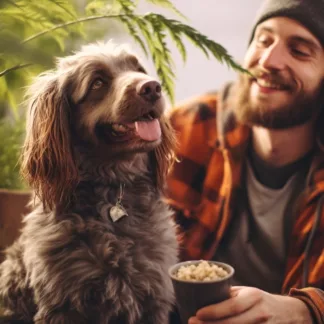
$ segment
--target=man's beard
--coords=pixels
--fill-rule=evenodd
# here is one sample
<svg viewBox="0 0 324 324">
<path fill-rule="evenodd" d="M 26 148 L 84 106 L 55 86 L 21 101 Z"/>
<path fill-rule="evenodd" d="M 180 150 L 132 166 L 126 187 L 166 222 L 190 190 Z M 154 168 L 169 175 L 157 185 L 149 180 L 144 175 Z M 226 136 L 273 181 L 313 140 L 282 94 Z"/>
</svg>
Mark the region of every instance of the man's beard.
<svg viewBox="0 0 324 324">
<path fill-rule="evenodd" d="M 311 120 L 321 109 L 324 91 L 324 81 L 315 92 L 311 94 L 303 92 L 297 93 L 294 98 L 289 104 L 273 109 L 268 109 L 271 104 L 267 104 L 267 102 L 261 103 L 257 106 L 251 102 L 250 95 L 250 88 L 252 84 L 252 77 L 246 74 L 241 74 L 236 86 L 235 99 L 234 105 L 237 118 L 242 123 L 252 126 L 254 125 L 264 127 L 270 129 L 284 129 L 302 125 Z M 269 79 L 277 84 L 285 84 L 285 80 L 277 74 L 268 74 Z M 293 96 L 295 88 L 291 87 L 292 88 L 284 91 L 290 91 L 291 95 Z M 252 71 L 252 75 L 258 75 L 258 71 Z"/>
</svg>

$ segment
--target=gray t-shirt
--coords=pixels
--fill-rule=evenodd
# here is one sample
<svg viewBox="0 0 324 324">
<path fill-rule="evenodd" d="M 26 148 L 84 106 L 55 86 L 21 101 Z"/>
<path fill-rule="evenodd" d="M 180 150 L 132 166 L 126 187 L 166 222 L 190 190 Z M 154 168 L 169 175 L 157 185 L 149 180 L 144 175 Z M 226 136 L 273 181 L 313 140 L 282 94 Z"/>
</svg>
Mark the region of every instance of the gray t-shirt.
<svg viewBox="0 0 324 324">
<path fill-rule="evenodd" d="M 242 191 L 231 227 L 216 252 L 214 260 L 225 262 L 231 264 L 235 270 L 233 284 L 257 287 L 271 293 L 280 293 L 285 271 L 286 258 L 287 252 L 287 238 L 289 236 L 293 219 L 293 206 L 296 198 L 303 188 L 305 180 L 305 168 L 301 168 L 300 171 L 294 173 L 285 183 L 281 188 L 276 189 L 270 188 L 259 182 L 248 160 L 246 163 L 245 181 L 245 185 Z"/>
</svg>

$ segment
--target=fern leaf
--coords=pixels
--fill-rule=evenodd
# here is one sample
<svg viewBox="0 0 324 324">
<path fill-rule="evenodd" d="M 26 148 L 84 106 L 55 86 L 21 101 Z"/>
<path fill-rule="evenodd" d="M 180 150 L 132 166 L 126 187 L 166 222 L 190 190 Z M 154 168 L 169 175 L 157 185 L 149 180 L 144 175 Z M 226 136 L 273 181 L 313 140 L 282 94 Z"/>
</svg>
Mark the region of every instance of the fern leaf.
<svg viewBox="0 0 324 324">
<path fill-rule="evenodd" d="M 120 12 L 121 11 L 127 14 L 131 15 L 133 14 L 136 7 L 136 5 L 133 0 L 115 0 L 114 5 L 114 7 L 115 9 L 120 8 Z"/>
<path fill-rule="evenodd" d="M 125 17 L 121 17 L 121 21 L 125 24 L 130 34 L 137 43 L 139 44 L 146 56 L 148 56 L 148 52 L 146 48 L 145 44 L 141 37 L 139 36 L 137 31 L 133 24 Z"/>
<path fill-rule="evenodd" d="M 171 38 L 177 47 L 181 56 L 183 61 L 186 62 L 187 56 L 187 52 L 185 47 L 181 39 L 180 35 L 173 30 L 170 26 L 166 25 L 164 25 L 165 27 L 168 31 Z"/>
<path fill-rule="evenodd" d="M 70 3 L 66 1 L 50 0 L 48 1 L 52 2 L 55 5 L 62 9 L 64 11 L 71 17 L 74 19 L 78 18 L 77 17 L 77 15 L 73 7 Z"/>
<path fill-rule="evenodd" d="M 159 14 L 147 14 L 150 15 L 156 16 L 156 19 L 160 20 L 167 26 L 169 26 L 169 29 L 172 29 L 178 34 L 185 37 L 204 52 L 209 59 L 209 54 L 212 54 L 216 59 L 222 63 L 226 63 L 228 66 L 237 71 L 246 73 L 247 71 L 237 63 L 234 60 L 231 55 L 229 55 L 226 49 L 222 46 L 201 33 L 192 27 L 175 20 L 167 18 Z"/>
<path fill-rule="evenodd" d="M 170 9 L 174 12 L 180 17 L 186 20 L 188 19 L 173 5 L 173 3 L 169 0 L 146 0 L 146 1 L 155 5 L 169 9 Z"/>
<path fill-rule="evenodd" d="M 87 5 L 85 9 L 86 14 L 89 15 L 108 15 L 109 13 L 113 14 L 111 13 L 115 12 L 114 8 L 111 4 L 104 0 L 91 0 Z"/>
<path fill-rule="evenodd" d="M 161 26 L 155 21 L 144 19 L 144 17 L 137 16 L 132 18 L 132 20 L 138 27 L 145 39 L 154 64 L 155 68 L 163 87 L 166 92 L 172 103 L 174 102 L 174 94 L 173 85 L 174 73 L 172 72 L 173 66 L 173 62 L 169 51 L 166 45 L 164 40 L 165 36 L 161 30 Z"/>
</svg>

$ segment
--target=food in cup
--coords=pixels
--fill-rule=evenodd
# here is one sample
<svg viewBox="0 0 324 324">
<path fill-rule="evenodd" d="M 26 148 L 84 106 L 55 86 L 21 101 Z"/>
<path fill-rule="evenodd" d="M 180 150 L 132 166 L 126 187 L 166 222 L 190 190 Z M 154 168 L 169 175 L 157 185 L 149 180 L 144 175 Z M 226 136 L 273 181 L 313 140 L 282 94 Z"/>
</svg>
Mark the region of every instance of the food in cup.
<svg viewBox="0 0 324 324">
<path fill-rule="evenodd" d="M 218 265 L 209 262 L 205 260 L 201 260 L 199 263 L 193 264 L 182 265 L 177 271 L 174 275 L 176 279 L 187 281 L 211 281 L 220 280 L 226 277 L 229 273 L 225 269 Z"/>
</svg>

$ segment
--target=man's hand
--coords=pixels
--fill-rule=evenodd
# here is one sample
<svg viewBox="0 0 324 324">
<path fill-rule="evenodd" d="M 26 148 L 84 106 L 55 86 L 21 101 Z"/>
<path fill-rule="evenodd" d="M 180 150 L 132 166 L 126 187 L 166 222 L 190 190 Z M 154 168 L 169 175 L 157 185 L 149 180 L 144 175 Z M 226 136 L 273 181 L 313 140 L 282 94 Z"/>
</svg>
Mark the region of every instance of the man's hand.
<svg viewBox="0 0 324 324">
<path fill-rule="evenodd" d="M 189 324 L 245 324 L 268 323 L 277 323 L 286 324 L 290 323 L 299 324 L 303 323 L 308 324 L 312 323 L 312 318 L 307 306 L 300 300 L 293 297 L 270 294 L 257 288 L 247 287 L 232 287 L 231 293 L 232 297 L 220 303 L 208 306 L 201 309 L 197 312 L 195 317 L 193 317 L 189 320 Z"/>
</svg>

